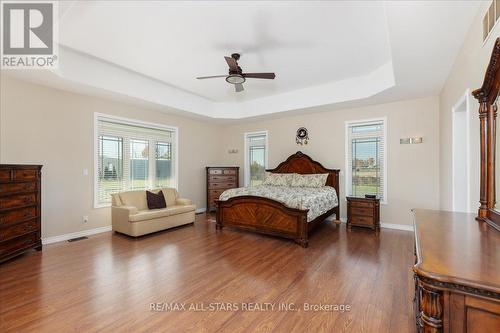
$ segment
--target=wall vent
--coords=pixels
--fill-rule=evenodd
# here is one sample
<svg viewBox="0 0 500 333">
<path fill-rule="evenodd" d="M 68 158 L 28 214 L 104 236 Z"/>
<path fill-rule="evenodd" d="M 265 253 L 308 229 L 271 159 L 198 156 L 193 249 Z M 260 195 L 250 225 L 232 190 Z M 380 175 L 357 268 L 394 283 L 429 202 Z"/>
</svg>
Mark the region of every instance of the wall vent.
<svg viewBox="0 0 500 333">
<path fill-rule="evenodd" d="M 500 0 L 493 0 L 490 5 L 483 18 L 483 42 L 487 40 L 496 23 L 500 17 Z"/>
<path fill-rule="evenodd" d="M 84 236 L 80 237 L 78 237 L 71 239 L 68 240 L 68 242 L 74 242 L 88 239 L 88 237 Z"/>
</svg>

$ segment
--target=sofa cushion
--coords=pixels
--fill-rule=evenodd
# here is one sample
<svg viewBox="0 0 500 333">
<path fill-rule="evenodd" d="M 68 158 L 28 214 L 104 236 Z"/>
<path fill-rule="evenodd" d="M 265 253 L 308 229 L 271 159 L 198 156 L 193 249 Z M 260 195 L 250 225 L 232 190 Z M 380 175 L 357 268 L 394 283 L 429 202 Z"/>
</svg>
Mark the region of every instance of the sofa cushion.
<svg viewBox="0 0 500 333">
<path fill-rule="evenodd" d="M 158 209 L 167 208 L 165 198 L 161 190 L 157 193 L 154 193 L 150 191 L 146 191 L 146 195 L 147 203 L 149 209 Z"/>
<path fill-rule="evenodd" d="M 173 205 L 163 209 L 145 210 L 138 211 L 137 213 L 129 216 L 129 222 L 136 222 L 149 220 L 159 218 L 180 214 L 196 210 L 195 209 L 195 205 Z"/>
<path fill-rule="evenodd" d="M 136 207 L 139 211 L 148 209 L 146 198 L 146 191 L 142 190 L 137 190 L 139 191 L 129 191 L 120 193 L 120 198 L 123 205 L 128 206 L 132 206 Z"/>
<path fill-rule="evenodd" d="M 167 207 L 172 206 L 173 206 L 176 204 L 176 200 L 178 196 L 177 190 L 174 188 L 163 188 L 161 189 L 164 195 Z"/>
</svg>

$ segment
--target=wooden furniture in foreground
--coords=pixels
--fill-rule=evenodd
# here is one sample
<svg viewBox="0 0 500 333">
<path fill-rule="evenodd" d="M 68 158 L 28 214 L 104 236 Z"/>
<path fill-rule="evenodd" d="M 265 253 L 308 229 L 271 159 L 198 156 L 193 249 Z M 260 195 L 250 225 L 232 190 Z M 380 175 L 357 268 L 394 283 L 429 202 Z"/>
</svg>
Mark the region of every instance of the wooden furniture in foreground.
<svg viewBox="0 0 500 333">
<path fill-rule="evenodd" d="M 235 188 L 239 187 L 239 167 L 206 167 L 207 208 L 207 212 L 216 211 L 216 201 L 223 192 L 228 189 Z"/>
<path fill-rule="evenodd" d="M 495 209 L 496 201 L 496 179 L 495 175 L 496 163 L 496 129 L 497 107 L 496 103 L 500 90 L 500 38 L 497 38 L 492 53 L 489 64 L 486 71 L 482 87 L 472 92 L 473 96 L 477 99 L 480 105 L 479 109 L 480 129 L 480 150 L 481 154 L 480 167 L 480 205 L 477 218 L 488 223 L 498 230 L 500 230 L 500 212 Z"/>
<path fill-rule="evenodd" d="M 497 39 L 491 56 L 482 87 L 474 91 L 473 95 L 480 103 L 479 115 L 480 121 L 480 148 L 481 152 L 480 171 L 480 205 L 476 219 L 472 214 L 438 211 L 420 210 L 414 211 L 415 247 L 416 263 L 413 268 L 415 279 L 415 296 L 414 300 L 417 330 L 421 332 L 497 332 L 500 327 L 500 235 L 499 231 L 500 213 L 495 210 L 495 182 L 496 118 L 497 111 L 496 102 L 500 88 L 500 39 Z"/>
<path fill-rule="evenodd" d="M 475 221 L 473 214 L 426 210 L 414 210 L 415 248 L 416 263 L 413 268 L 415 275 L 415 304 L 417 332 L 497 332 L 500 328 L 500 233 L 482 221 Z"/>
<path fill-rule="evenodd" d="M 377 198 L 347 197 L 347 198 L 347 227 L 350 229 L 352 226 L 369 228 L 375 231 L 380 231 L 380 200 Z"/>
<path fill-rule="evenodd" d="M 41 238 L 41 165 L 4 165 L 0 164 L 0 262 L 7 260 L 15 256 L 34 248 L 38 250 L 42 249 Z"/>
<path fill-rule="evenodd" d="M 303 247 L 308 247 L 308 235 L 310 231 L 327 217 L 333 214 L 336 214 L 336 222 L 339 223 L 340 211 L 339 206 L 332 209 L 310 222 L 307 222 L 307 210 L 302 210 L 288 207 L 280 202 L 267 198 L 252 196 L 237 196 L 225 201 L 221 201 L 217 200 L 216 226 L 219 231 L 224 227 L 232 227 L 250 231 L 292 239 Z M 267 170 L 268 172 L 277 173 L 291 173 L 306 174 L 329 173 L 326 184 L 328 186 L 334 187 L 340 201 L 339 182 L 339 170 L 331 169 L 327 169 L 318 162 L 313 160 L 307 155 L 299 151 L 291 156 L 285 161 L 281 163 L 274 169 Z"/>
</svg>

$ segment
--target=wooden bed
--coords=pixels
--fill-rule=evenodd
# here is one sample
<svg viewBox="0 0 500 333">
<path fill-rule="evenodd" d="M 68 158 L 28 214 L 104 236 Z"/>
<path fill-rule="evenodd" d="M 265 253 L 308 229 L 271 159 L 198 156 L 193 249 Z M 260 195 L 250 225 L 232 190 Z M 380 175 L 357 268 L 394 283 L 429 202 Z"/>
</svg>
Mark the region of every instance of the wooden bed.
<svg viewBox="0 0 500 333">
<path fill-rule="evenodd" d="M 304 174 L 329 173 L 326 185 L 335 188 L 339 202 L 337 206 L 307 223 L 307 210 L 291 208 L 286 206 L 280 202 L 268 198 L 253 196 L 237 196 L 224 201 L 217 199 L 216 222 L 216 229 L 221 230 L 224 226 L 292 239 L 303 247 L 308 247 L 308 233 L 329 216 L 335 213 L 335 222 L 340 223 L 340 213 L 339 170 L 335 169 L 327 169 L 307 155 L 299 151 L 289 157 L 275 168 L 266 171 L 274 173 L 293 173 Z"/>
</svg>

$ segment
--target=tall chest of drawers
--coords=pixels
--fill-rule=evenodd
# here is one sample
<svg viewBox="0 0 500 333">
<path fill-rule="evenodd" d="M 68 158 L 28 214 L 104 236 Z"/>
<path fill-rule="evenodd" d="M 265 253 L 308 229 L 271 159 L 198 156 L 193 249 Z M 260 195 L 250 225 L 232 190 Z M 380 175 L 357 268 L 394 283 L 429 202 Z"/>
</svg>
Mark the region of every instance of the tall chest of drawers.
<svg viewBox="0 0 500 333">
<path fill-rule="evenodd" d="M 32 249 L 41 250 L 42 246 L 41 239 L 41 165 L 10 165 L 0 164 L 0 262 L 4 261 Z"/>
<path fill-rule="evenodd" d="M 216 207 L 215 200 L 219 198 L 220 194 L 226 190 L 231 188 L 235 188 L 239 187 L 239 167 L 206 167 L 207 191 L 207 212 L 215 211 Z"/>
</svg>

